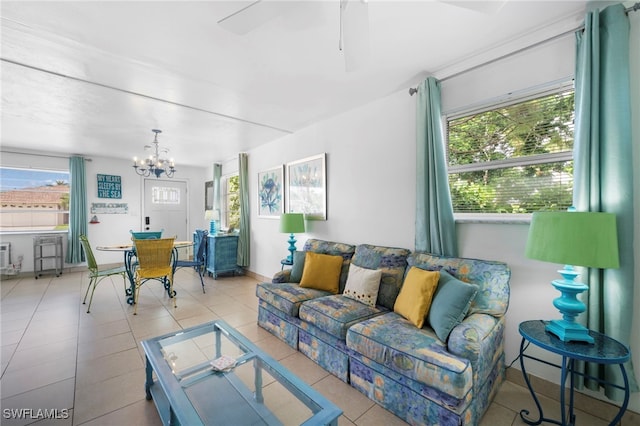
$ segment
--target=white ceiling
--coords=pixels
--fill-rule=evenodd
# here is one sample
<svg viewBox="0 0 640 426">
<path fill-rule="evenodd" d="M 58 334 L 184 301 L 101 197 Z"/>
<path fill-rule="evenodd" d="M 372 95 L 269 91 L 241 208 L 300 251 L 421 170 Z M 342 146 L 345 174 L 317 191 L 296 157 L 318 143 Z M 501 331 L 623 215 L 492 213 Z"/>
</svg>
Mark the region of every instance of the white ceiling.
<svg viewBox="0 0 640 426">
<path fill-rule="evenodd" d="M 475 2 L 470 9 L 468 2 L 440 1 L 369 1 L 370 58 L 367 64 L 352 72 L 346 72 L 343 54 L 338 48 L 340 23 L 339 0 L 288 2 L 270 19 L 241 36 L 224 28 L 217 22 L 251 2 L 233 1 L 75 1 L 65 2 L 1 1 L 2 30 L 1 55 L 2 108 L 1 135 L 2 151 L 28 150 L 126 158 L 145 156 L 144 146 L 153 140 L 152 128 L 161 129 L 160 146 L 168 148 L 177 165 L 206 166 L 233 158 L 237 154 L 294 132 L 306 126 L 413 86 L 429 75 L 443 78 L 576 27 L 584 17 L 585 1 L 539 1 Z"/>
</svg>

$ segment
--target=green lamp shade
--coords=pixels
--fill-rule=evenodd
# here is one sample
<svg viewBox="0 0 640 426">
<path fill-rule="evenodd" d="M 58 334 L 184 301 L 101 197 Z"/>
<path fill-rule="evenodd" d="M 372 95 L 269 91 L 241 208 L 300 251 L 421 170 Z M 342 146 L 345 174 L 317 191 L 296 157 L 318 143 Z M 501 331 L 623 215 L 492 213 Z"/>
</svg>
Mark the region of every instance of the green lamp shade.
<svg viewBox="0 0 640 426">
<path fill-rule="evenodd" d="M 304 213 L 286 213 L 281 215 L 280 222 L 280 232 L 285 233 L 302 233 L 305 231 L 304 218 Z"/>
<path fill-rule="evenodd" d="M 597 268 L 619 268 L 619 263 L 616 220 L 615 215 L 609 213 L 565 211 L 561 212 L 534 212 L 532 218 L 525 253 L 528 258 L 554 263 Z"/>
<path fill-rule="evenodd" d="M 616 221 L 615 215 L 607 213 L 567 211 L 563 212 L 533 212 L 525 253 L 528 258 L 566 265 L 559 272 L 563 279 L 551 281 L 553 286 L 562 294 L 552 302 L 562 315 L 562 319 L 550 320 L 544 328 L 564 342 L 583 342 L 593 345 L 594 339 L 587 328 L 577 322 L 576 317 L 586 310 L 586 306 L 577 296 L 588 289 L 587 285 L 575 281 L 578 274 L 572 266 L 579 266 L 597 268 L 619 268 Z"/>
</svg>

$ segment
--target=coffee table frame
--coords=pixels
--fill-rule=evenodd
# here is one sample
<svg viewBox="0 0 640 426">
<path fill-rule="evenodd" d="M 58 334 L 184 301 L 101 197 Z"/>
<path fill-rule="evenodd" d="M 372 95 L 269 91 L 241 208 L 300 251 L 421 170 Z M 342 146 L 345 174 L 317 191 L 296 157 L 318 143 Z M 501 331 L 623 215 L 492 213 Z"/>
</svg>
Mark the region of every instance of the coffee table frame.
<svg viewBox="0 0 640 426">
<path fill-rule="evenodd" d="M 145 384 L 146 398 L 154 401 L 164 425 L 202 425 L 210 423 L 211 419 L 201 419 L 186 391 L 191 385 L 216 375 L 222 375 L 242 396 L 246 403 L 246 407 L 262 418 L 265 424 L 274 425 L 282 424 L 268 409 L 263 403 L 262 388 L 262 371 L 265 370 L 310 409 L 314 414 L 302 424 L 306 426 L 319 425 L 337 425 L 337 419 L 343 413 L 339 408 L 296 376 L 222 320 L 214 321 L 142 341 L 146 359 L 146 380 Z M 208 368 L 209 362 L 194 366 L 175 375 L 163 355 L 161 343 L 168 344 L 176 343 L 197 337 L 215 331 L 216 347 L 216 357 L 220 357 L 221 339 L 223 334 L 245 353 L 237 359 L 237 365 L 252 361 L 255 369 L 255 393 L 248 389 L 233 371 L 221 373 Z M 154 371 L 157 379 L 153 378 Z"/>
</svg>

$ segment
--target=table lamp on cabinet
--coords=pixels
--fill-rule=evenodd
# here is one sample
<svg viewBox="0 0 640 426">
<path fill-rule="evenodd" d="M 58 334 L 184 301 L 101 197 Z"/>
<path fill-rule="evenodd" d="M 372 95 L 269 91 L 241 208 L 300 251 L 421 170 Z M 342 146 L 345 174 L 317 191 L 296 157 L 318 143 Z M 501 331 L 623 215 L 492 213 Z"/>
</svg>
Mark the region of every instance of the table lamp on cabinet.
<svg viewBox="0 0 640 426">
<path fill-rule="evenodd" d="M 565 211 L 563 212 L 539 212 L 533 213 L 526 246 L 526 254 L 527 258 L 566 265 L 559 272 L 563 279 L 551 281 L 553 286 L 562 294 L 552 302 L 562 315 L 562 320 L 555 319 L 547 323 L 546 330 L 555 335 L 564 342 L 574 341 L 592 343 L 594 342 L 587 328 L 576 322 L 576 317 L 587 309 L 585 304 L 576 297 L 581 293 L 588 290 L 588 286 L 575 280 L 578 275 L 573 266 L 580 266 L 594 268 L 619 268 L 619 263 L 616 218 L 613 213 Z"/>
<path fill-rule="evenodd" d="M 205 221 L 209 221 L 209 235 L 211 235 L 215 236 L 220 229 L 217 225 L 218 222 L 220 218 L 220 215 L 218 210 L 206 210 L 205 213 Z"/>
<path fill-rule="evenodd" d="M 297 233 L 302 233 L 305 231 L 304 218 L 304 213 L 285 213 L 281 215 L 280 222 L 280 233 L 289 233 L 290 236 L 288 241 L 289 245 L 288 249 L 290 253 L 287 258 L 287 263 L 292 264 L 293 262 L 293 255 L 296 250 L 296 241 L 294 234 Z"/>
</svg>

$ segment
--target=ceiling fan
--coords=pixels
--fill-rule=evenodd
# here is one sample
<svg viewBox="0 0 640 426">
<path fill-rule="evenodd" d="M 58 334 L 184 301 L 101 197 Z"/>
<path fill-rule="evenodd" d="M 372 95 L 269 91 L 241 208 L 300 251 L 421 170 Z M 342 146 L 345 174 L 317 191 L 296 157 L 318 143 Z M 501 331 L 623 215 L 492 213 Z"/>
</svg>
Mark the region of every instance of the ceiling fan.
<svg viewBox="0 0 640 426">
<path fill-rule="evenodd" d="M 360 69 L 365 66 L 369 59 L 370 51 L 369 16 L 369 0 L 337 0 L 339 4 L 340 20 L 339 41 L 338 48 L 343 53 L 346 71 L 350 72 Z M 248 3 L 238 10 L 219 20 L 218 24 L 224 28 L 236 34 L 243 35 L 264 24 L 270 20 L 285 13 L 293 8 L 299 7 L 305 2 L 301 1 L 279 1 L 257 0 Z M 434 0 L 450 5 L 488 14 L 497 13 L 508 0 L 479 1 L 459 0 Z"/>
<path fill-rule="evenodd" d="M 368 0 L 339 0 L 340 26 L 338 48 L 344 54 L 346 72 L 354 71 L 364 66 L 368 60 L 370 52 Z M 305 2 L 299 1 L 276 1 L 258 0 L 250 3 L 218 21 L 219 25 L 227 30 L 237 34 L 243 35 L 255 29 L 276 17 L 284 14 L 293 8 L 299 7 Z"/>
</svg>

